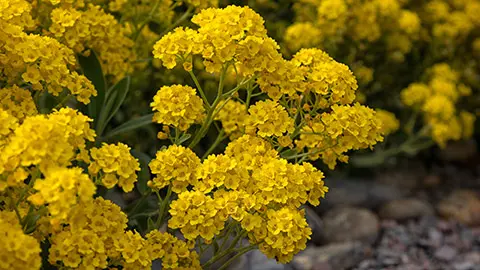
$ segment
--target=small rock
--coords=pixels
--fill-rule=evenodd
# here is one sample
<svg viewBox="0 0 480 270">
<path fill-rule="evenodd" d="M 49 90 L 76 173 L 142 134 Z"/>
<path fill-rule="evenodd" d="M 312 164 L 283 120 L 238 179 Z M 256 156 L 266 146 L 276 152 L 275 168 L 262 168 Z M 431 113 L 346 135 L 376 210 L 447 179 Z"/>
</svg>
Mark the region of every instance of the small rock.
<svg viewBox="0 0 480 270">
<path fill-rule="evenodd" d="M 336 243 L 318 247 L 310 246 L 295 256 L 292 262 L 293 267 L 298 270 L 340 270 L 350 268 L 356 265 L 365 258 L 368 251 L 362 243 L 358 242 L 346 242 L 344 243 Z"/>
<path fill-rule="evenodd" d="M 378 235 L 379 229 L 379 219 L 374 213 L 367 209 L 363 208 L 347 207 L 337 208 L 327 212 L 323 218 L 324 220 L 323 239 L 328 243 L 339 242 L 356 241 L 356 240 L 368 243 L 373 243 Z"/>
<path fill-rule="evenodd" d="M 473 251 L 464 255 L 464 260 L 467 261 L 471 262 L 476 265 L 480 265 L 480 251 Z"/>
<path fill-rule="evenodd" d="M 458 251 L 450 246 L 444 246 L 440 248 L 439 248 L 434 254 L 435 257 L 440 260 L 446 261 L 450 261 L 455 258 L 455 257 L 458 253 Z"/>
<path fill-rule="evenodd" d="M 469 262 L 457 262 L 459 263 L 454 263 L 453 266 L 454 270 L 472 270 L 475 265 L 473 263 Z"/>
<path fill-rule="evenodd" d="M 480 200 L 475 192 L 468 190 L 456 190 L 445 199 L 440 202 L 437 207 L 438 212 L 443 216 L 447 218 L 451 218 L 460 222 L 464 224 L 473 226 L 480 225 Z"/>
<path fill-rule="evenodd" d="M 396 200 L 389 202 L 382 207 L 379 212 L 379 216 L 384 219 L 390 219 L 401 220 L 423 216 L 433 215 L 434 211 L 433 208 L 427 203 L 423 201 L 413 198 L 409 198 L 407 199 L 402 199 Z"/>
<path fill-rule="evenodd" d="M 278 263 L 275 259 L 270 259 L 265 256 L 261 251 L 257 250 L 253 250 L 245 254 L 240 257 L 230 265 L 227 269 L 230 270 L 292 270 L 291 266 Z M 212 269 L 218 269 L 218 265 L 217 267 L 212 267 Z"/>
</svg>

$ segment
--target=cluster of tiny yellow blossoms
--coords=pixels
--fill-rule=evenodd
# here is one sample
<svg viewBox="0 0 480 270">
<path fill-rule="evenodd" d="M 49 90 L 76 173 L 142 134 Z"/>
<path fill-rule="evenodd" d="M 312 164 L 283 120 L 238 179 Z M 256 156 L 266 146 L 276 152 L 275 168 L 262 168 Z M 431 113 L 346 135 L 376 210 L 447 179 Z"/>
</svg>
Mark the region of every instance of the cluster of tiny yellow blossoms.
<svg viewBox="0 0 480 270">
<path fill-rule="evenodd" d="M 389 134 L 393 133 L 398 130 L 400 125 L 399 121 L 395 116 L 393 113 L 384 110 L 378 109 L 376 109 L 376 115 L 382 124 L 381 131 L 381 133 L 385 136 Z"/>
<path fill-rule="evenodd" d="M 269 100 L 264 101 L 259 101 L 248 109 L 249 114 L 246 120 L 246 132 L 249 133 L 257 134 L 261 137 L 281 136 L 287 132 L 292 132 L 294 128 L 294 120 L 290 118 L 285 108 L 275 101 Z"/>
<path fill-rule="evenodd" d="M 304 248 L 311 232 L 307 225 L 303 212 L 296 209 L 307 201 L 314 205 L 319 205 L 319 198 L 323 197 L 328 190 L 323 184 L 323 173 L 315 168 L 310 163 L 292 164 L 280 158 L 270 143 L 259 137 L 248 135 L 244 135 L 228 144 L 225 154 L 211 155 L 202 162 L 188 167 L 190 179 L 188 183 L 180 177 L 182 187 L 189 183 L 193 190 L 189 191 L 185 188 L 171 204 L 170 213 L 172 217 L 168 222 L 168 226 L 174 229 L 179 228 L 186 239 L 194 241 L 199 236 L 208 242 L 222 231 L 229 217 L 238 222 L 247 231 L 252 244 L 259 245 L 261 249 L 267 256 L 276 258 L 281 262 L 287 262 L 300 250 Z M 259 225 L 261 221 L 271 223 L 272 230 Z M 171 177 L 173 187 L 177 178 Z M 280 223 L 278 228 L 272 223 Z"/>
<path fill-rule="evenodd" d="M 156 158 L 151 161 L 149 165 L 152 173 L 156 175 L 149 183 L 149 186 L 155 189 L 160 189 L 168 185 L 171 185 L 174 192 L 179 193 L 186 190 L 186 187 L 195 183 L 196 179 L 195 171 L 200 164 L 200 160 L 192 150 L 183 146 L 171 145 L 166 150 L 157 151 Z"/>
<path fill-rule="evenodd" d="M 54 265 L 63 266 L 71 268 L 86 268 L 90 267 L 99 268 L 107 268 L 111 262 L 115 262 L 128 268 L 125 269 L 147 269 L 151 264 L 148 252 L 141 250 L 147 247 L 146 240 L 136 233 L 125 231 L 127 226 L 127 218 L 118 206 L 107 200 L 98 197 L 97 199 L 76 205 L 73 209 L 68 222 L 68 226 L 63 227 L 60 232 L 54 234 L 51 238 L 51 246 L 49 250 L 49 262 Z"/>
<path fill-rule="evenodd" d="M 18 0 L 20 1 L 4 1 L 0 7 L 0 62 L 1 66 L 0 71 L 3 76 L 1 80 L 5 83 L 12 86 L 17 85 L 29 84 L 32 89 L 37 91 L 45 90 L 54 95 L 59 95 L 66 87 L 80 102 L 88 103 L 91 96 L 96 96 L 96 91 L 91 82 L 85 77 L 72 70 L 76 62 L 75 56 L 72 50 L 71 50 L 54 39 L 49 37 L 31 34 L 27 34 L 25 31 L 34 26 L 30 13 L 32 8 L 30 2 Z"/>
<path fill-rule="evenodd" d="M 46 205 L 51 216 L 50 222 L 55 226 L 66 220 L 70 213 L 72 207 L 80 203 L 84 203 L 92 199 L 96 189 L 94 183 L 89 179 L 88 175 L 82 173 L 82 168 L 52 168 L 44 173 L 46 179 L 36 179 L 33 189 L 38 191 L 27 199 L 37 206 Z"/>
<path fill-rule="evenodd" d="M 266 42 L 266 30 L 263 26 L 263 20 L 259 15 L 249 8 L 245 7 L 228 6 L 224 9 L 217 9 L 211 8 L 203 10 L 192 18 L 192 22 L 200 27 L 196 30 L 185 28 L 177 28 L 172 32 L 166 35 L 155 44 L 153 53 L 155 57 L 161 60 L 164 66 L 171 69 L 177 64 L 177 58 L 183 61 L 189 61 L 192 55 L 200 55 L 203 59 L 207 72 L 220 72 L 224 63 L 232 61 L 237 61 L 245 65 L 249 61 L 253 61 L 263 42 Z M 257 57 L 257 66 L 260 68 L 258 64 L 266 66 L 267 62 L 261 63 L 261 57 Z M 242 69 L 246 74 L 252 74 L 252 69 Z"/>
<path fill-rule="evenodd" d="M 132 40 L 127 37 L 127 30 L 117 22 L 113 15 L 107 13 L 99 6 L 88 4 L 85 10 L 81 10 L 71 7 L 58 7 L 52 10 L 51 14 L 51 18 L 52 23 L 48 29 L 54 37 L 77 53 L 91 53 L 86 49 L 91 49 L 98 53 L 99 58 L 102 64 L 104 74 L 112 76 L 115 81 L 124 78 L 125 74 L 132 71 L 132 67 L 131 63 L 135 60 L 135 55 L 132 49 L 134 44 Z"/>
<path fill-rule="evenodd" d="M 90 149 L 90 154 L 93 161 L 90 164 L 88 168 L 90 175 L 100 178 L 103 185 L 107 188 L 112 188 L 116 185 L 122 188 L 125 192 L 129 192 L 133 190 L 134 184 L 137 180 L 136 171 L 140 171 L 140 165 L 137 159 L 132 156 L 130 152 L 130 147 L 122 143 L 117 143 L 117 145 L 109 144 L 103 144 L 103 146 L 99 148 L 94 147 Z"/>
<path fill-rule="evenodd" d="M 335 166 L 338 160 L 344 162 L 348 162 L 348 157 L 345 153 L 350 150 L 356 150 L 371 147 L 384 138 L 381 135 L 382 124 L 380 119 L 376 117 L 375 111 L 367 107 L 362 106 L 356 102 L 353 106 L 347 105 L 334 105 L 331 107 L 332 111 L 323 113 L 316 119 L 312 120 L 312 122 L 303 128 L 300 137 L 296 142 L 297 147 L 301 149 L 305 147 L 314 150 L 311 155 L 312 160 L 320 157 L 332 170 Z"/>
<path fill-rule="evenodd" d="M 19 223 L 17 218 L 14 212 L 4 211 L 0 210 L 0 236 L 2 240 L 0 242 L 0 269 L 10 269 L 14 270 L 29 269 L 41 269 L 40 245 L 36 239 L 31 236 L 24 234 L 22 227 Z"/>
<path fill-rule="evenodd" d="M 150 248 L 149 252 L 152 254 L 152 259 L 161 259 L 162 263 L 162 268 L 167 269 L 201 269 L 199 258 L 198 254 L 194 251 L 191 251 L 187 242 L 182 241 L 176 238 L 172 235 L 168 233 L 162 233 L 158 231 L 152 231 L 146 235 Z"/>
<path fill-rule="evenodd" d="M 302 48 L 306 48 L 313 47 L 320 44 L 321 40 L 320 41 L 321 35 L 321 31 L 310 22 L 299 22 L 290 26 L 286 29 L 284 39 L 289 49 L 293 51 L 297 51 Z"/>
<path fill-rule="evenodd" d="M 75 153 L 85 147 L 85 141 L 93 141 L 95 133 L 90 128 L 88 123 L 92 120 L 87 117 L 70 108 L 64 108 L 48 115 L 38 115 L 25 118 L 23 122 L 8 138 L 8 143 L 1 148 L 2 152 L 0 159 L 0 172 L 13 176 L 7 178 L 6 186 L 15 186 L 23 182 L 25 178 L 14 177 L 15 172 L 24 170 L 22 169 L 33 165 L 38 166 L 42 172 L 46 172 L 50 167 L 67 166 L 75 157 Z M 1 183 L 0 187 L 5 187 L 5 183 Z"/>
<path fill-rule="evenodd" d="M 353 74 L 347 66 L 335 61 L 324 52 L 318 49 L 303 49 L 294 55 L 292 61 L 296 67 L 300 68 L 304 72 L 306 79 L 303 83 L 304 92 L 309 91 L 318 94 L 317 101 L 319 107 L 323 109 L 333 104 L 349 104 L 353 102 L 355 98 L 355 92 L 358 87 L 357 82 Z"/>
<path fill-rule="evenodd" d="M 411 50 L 412 42 L 419 39 L 420 28 L 420 19 L 416 13 L 402 7 L 405 1 L 391 0 L 356 1 L 340 0 L 322 0 L 318 1 L 297 1 L 294 6 L 296 13 L 297 21 L 286 29 L 284 38 L 288 48 L 295 51 L 303 47 L 317 46 L 326 47 L 345 42 L 347 37 L 356 42 L 373 42 L 384 39 L 390 52 L 399 52 L 403 54 L 407 53 Z M 302 34 L 305 33 L 317 33 L 313 36 Z M 305 44 L 305 46 L 300 46 L 296 44 Z"/>
<path fill-rule="evenodd" d="M 14 117 L 21 121 L 28 116 L 32 116 L 37 114 L 37 109 L 32 97 L 29 91 L 14 85 L 15 86 L 0 89 L 0 108 L 6 111 Z"/>
<path fill-rule="evenodd" d="M 472 114 L 466 111 L 457 111 L 456 106 L 461 97 L 471 95 L 471 89 L 459 81 L 459 74 L 446 63 L 441 63 L 433 66 L 428 70 L 427 74 L 428 79 L 426 83 L 412 83 L 406 88 L 402 90 L 401 95 L 402 102 L 407 106 L 411 107 L 423 113 L 425 123 L 431 128 L 429 133 L 432 138 L 439 146 L 444 147 L 448 140 L 459 140 L 463 138 L 468 138 L 472 136 L 472 129 L 476 117 Z"/>
<path fill-rule="evenodd" d="M 2 149 L 2 146 L 8 142 L 8 138 L 10 134 L 14 132 L 14 131 L 18 126 L 18 120 L 6 111 L 1 108 L 0 109 L 0 149 Z M 0 184 L 0 190 L 2 190 L 2 184 Z"/>
<path fill-rule="evenodd" d="M 248 116 L 246 106 L 240 102 L 232 100 L 227 100 L 224 104 L 220 105 L 223 108 L 215 115 L 215 119 L 221 122 L 224 132 L 228 135 L 233 139 L 238 138 L 245 130 L 246 120 Z"/>
<path fill-rule="evenodd" d="M 274 257 L 281 263 L 288 263 L 296 253 L 306 248 L 306 243 L 312 233 L 304 216 L 305 215 L 304 210 L 299 210 L 288 207 L 284 207 L 277 210 L 269 209 L 264 216 L 261 223 L 256 225 L 253 229 L 249 230 L 249 239 L 253 242 L 260 242 L 259 249 L 265 254 L 270 257 Z"/>
<path fill-rule="evenodd" d="M 196 90 L 188 86 L 176 85 L 165 86 L 160 89 L 154 97 L 151 106 L 155 113 L 153 117 L 154 122 L 166 125 L 170 125 L 183 131 L 187 130 L 193 123 L 201 123 L 205 115 L 202 99 L 196 95 Z"/>
</svg>

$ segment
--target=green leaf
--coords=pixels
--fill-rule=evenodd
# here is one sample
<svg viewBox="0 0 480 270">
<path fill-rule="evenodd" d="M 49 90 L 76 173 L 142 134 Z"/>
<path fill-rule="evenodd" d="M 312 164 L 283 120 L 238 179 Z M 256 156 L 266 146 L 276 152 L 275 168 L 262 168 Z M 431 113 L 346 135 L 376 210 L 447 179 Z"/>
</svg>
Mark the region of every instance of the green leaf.
<svg viewBox="0 0 480 270">
<path fill-rule="evenodd" d="M 104 137 L 104 139 L 110 138 L 114 136 L 128 132 L 136 129 L 142 127 L 146 126 L 152 123 L 152 120 L 153 114 L 149 114 L 147 115 L 132 119 L 126 122 L 107 133 Z"/>
<path fill-rule="evenodd" d="M 150 163 L 151 159 L 151 157 L 144 153 L 136 150 L 132 150 L 132 155 L 139 160 L 141 170 L 138 174 L 138 180 L 136 185 L 139 192 L 144 196 L 148 193 L 150 192 L 150 188 L 147 186 L 147 182 L 151 179 L 151 176 L 148 164 Z"/>
<path fill-rule="evenodd" d="M 191 138 L 191 134 L 183 134 L 178 140 L 176 143 L 177 145 L 181 145 L 182 143 L 186 141 L 190 138 Z"/>
<path fill-rule="evenodd" d="M 295 155 L 299 153 L 294 149 L 288 149 L 280 153 L 281 157 L 283 158 L 287 158 Z"/>
<path fill-rule="evenodd" d="M 131 82 L 130 76 L 127 76 L 112 87 L 108 92 L 105 104 L 100 112 L 96 128 L 97 135 L 100 137 L 103 133 L 104 129 L 105 129 L 109 122 L 116 113 L 123 103 L 130 88 L 130 80 Z"/>
<path fill-rule="evenodd" d="M 83 74 L 91 81 L 95 88 L 97 92 L 97 97 L 91 97 L 90 102 L 87 106 L 87 112 L 88 116 L 95 120 L 96 120 L 102 108 L 105 101 L 106 91 L 106 81 L 102 69 L 101 65 L 95 52 L 91 51 L 90 55 L 86 57 L 81 55 L 78 56 L 78 60 L 80 64 Z"/>
<path fill-rule="evenodd" d="M 155 223 L 151 217 L 148 217 L 147 224 L 147 232 L 149 232 L 155 229 L 156 229 L 156 227 Z"/>
</svg>

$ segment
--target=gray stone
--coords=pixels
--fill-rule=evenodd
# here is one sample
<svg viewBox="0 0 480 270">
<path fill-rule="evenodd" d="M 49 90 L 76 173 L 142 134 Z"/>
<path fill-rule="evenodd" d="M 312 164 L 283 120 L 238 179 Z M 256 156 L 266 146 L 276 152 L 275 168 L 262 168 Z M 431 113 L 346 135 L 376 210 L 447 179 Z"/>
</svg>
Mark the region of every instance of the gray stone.
<svg viewBox="0 0 480 270">
<path fill-rule="evenodd" d="M 296 270 L 340 270 L 350 268 L 356 265 L 365 258 L 368 250 L 365 245 L 359 242 L 346 242 L 344 243 L 335 243 L 319 247 L 309 246 L 303 251 L 296 255 L 291 263 Z"/>
<path fill-rule="evenodd" d="M 434 255 L 437 259 L 445 261 L 450 261 L 455 258 L 455 257 L 458 253 L 458 251 L 452 247 L 450 246 L 444 246 L 435 251 Z"/>
<path fill-rule="evenodd" d="M 403 220 L 412 218 L 416 218 L 422 216 L 427 216 L 435 214 L 433 208 L 429 203 L 413 198 L 404 199 L 394 200 L 387 203 L 380 208 L 379 215 L 383 219 L 388 219 Z"/>
<path fill-rule="evenodd" d="M 323 240 L 327 243 L 354 241 L 361 241 L 367 243 L 373 243 L 378 235 L 379 229 L 379 221 L 377 216 L 371 211 L 365 208 L 345 207 L 333 209 L 325 214 L 323 218 L 324 223 L 323 236 Z"/>
</svg>

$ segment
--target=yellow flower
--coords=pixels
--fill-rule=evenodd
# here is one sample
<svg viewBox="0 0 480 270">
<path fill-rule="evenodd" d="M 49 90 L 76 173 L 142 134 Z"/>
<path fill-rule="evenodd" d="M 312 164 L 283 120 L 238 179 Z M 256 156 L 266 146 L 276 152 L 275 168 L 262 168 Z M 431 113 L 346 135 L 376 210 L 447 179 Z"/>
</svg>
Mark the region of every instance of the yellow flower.
<svg viewBox="0 0 480 270">
<path fill-rule="evenodd" d="M 27 269 L 41 269 L 41 264 L 42 260 L 40 254 L 41 253 L 40 244 L 34 237 L 24 234 L 22 227 L 19 223 L 14 212 L 0 211 L 0 234 L 2 237 L 2 241 L 0 241 L 0 269 L 10 269 L 14 270 Z"/>
<path fill-rule="evenodd" d="M 36 206 L 47 205 L 49 212 L 52 217 L 51 222 L 53 224 L 58 224 L 68 218 L 70 214 L 71 208 L 79 203 L 83 203 L 92 200 L 96 187 L 86 174 L 83 174 L 81 168 L 51 168 L 45 174 L 45 179 L 37 179 L 33 187 L 37 192 L 30 196 L 29 199 Z"/>
<path fill-rule="evenodd" d="M 129 146 L 118 142 L 117 145 L 104 144 L 101 148 L 93 148 L 89 151 L 94 162 L 91 162 L 88 169 L 90 174 L 95 177 L 101 177 L 102 183 L 108 188 L 112 188 L 117 184 L 126 192 L 132 191 L 134 187 L 134 184 L 137 180 L 136 171 L 140 171 L 140 166 L 138 160 L 131 155 Z"/>
<path fill-rule="evenodd" d="M 376 113 L 377 118 L 379 118 L 381 123 L 382 123 L 381 133 L 385 136 L 390 134 L 393 133 L 398 130 L 400 124 L 398 120 L 393 113 L 384 110 L 378 109 L 377 108 Z"/>
<path fill-rule="evenodd" d="M 156 158 L 151 161 L 149 165 L 152 173 L 157 176 L 149 182 L 149 186 L 158 190 L 170 184 L 172 185 L 172 190 L 177 193 L 184 191 L 187 187 L 189 185 L 195 184 L 197 180 L 196 175 L 196 171 L 200 164 L 200 160 L 192 150 L 181 146 L 173 145 L 165 149 L 157 152 Z"/>
<path fill-rule="evenodd" d="M 286 110 L 278 103 L 274 101 L 270 100 L 260 101 L 251 106 L 248 111 L 249 115 L 246 120 L 246 128 L 248 133 L 256 132 L 260 137 L 282 136 L 284 133 L 288 133 L 293 132 L 294 126 L 294 120 L 290 118 Z"/>
<path fill-rule="evenodd" d="M 150 105 L 155 112 L 153 118 L 153 122 L 176 127 L 183 131 L 187 130 L 193 123 L 201 123 L 205 117 L 203 103 L 202 99 L 196 95 L 196 90 L 188 86 L 176 85 L 165 86 L 160 89 L 154 97 L 153 101 Z"/>
</svg>

